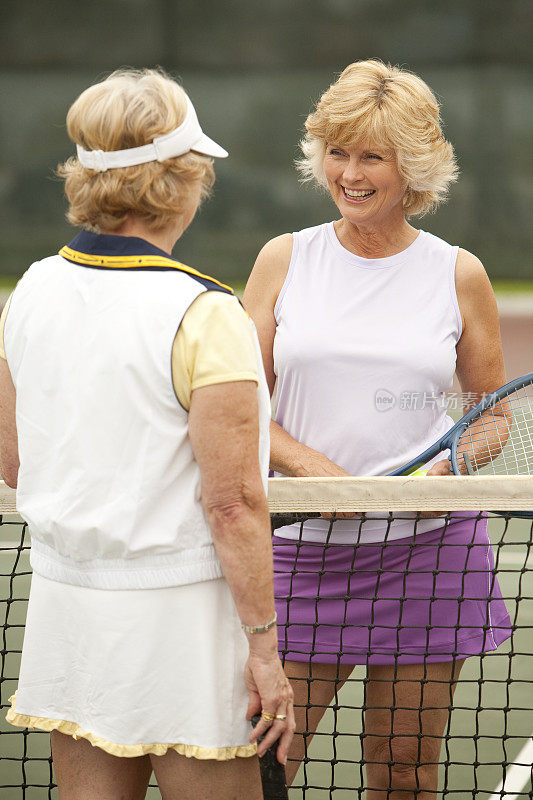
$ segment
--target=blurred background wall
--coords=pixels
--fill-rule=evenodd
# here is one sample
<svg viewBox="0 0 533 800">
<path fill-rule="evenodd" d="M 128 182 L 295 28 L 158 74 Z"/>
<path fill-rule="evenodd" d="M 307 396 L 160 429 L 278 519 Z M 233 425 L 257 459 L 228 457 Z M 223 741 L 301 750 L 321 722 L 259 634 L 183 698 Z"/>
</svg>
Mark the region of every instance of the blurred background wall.
<svg viewBox="0 0 533 800">
<path fill-rule="evenodd" d="M 261 246 L 269 237 L 334 218 L 337 211 L 325 195 L 300 184 L 293 166 L 305 117 L 320 94 L 350 61 L 375 56 L 418 72 L 440 96 L 447 135 L 455 145 L 462 174 L 445 207 L 420 222 L 421 226 L 480 255 L 493 279 L 532 279 L 533 135 L 533 0 L 361 0 L 121 0 L 2 0 L 2 23 L 0 32 L 1 144 L 0 191 L 0 274 L 18 275 L 36 258 L 55 251 L 74 234 L 64 219 L 65 203 L 54 170 L 58 162 L 74 152 L 64 128 L 66 111 L 79 92 L 119 65 L 162 66 L 180 78 L 193 99 L 205 129 L 230 151 L 231 159 L 217 163 L 216 193 L 174 252 L 176 257 L 228 281 L 244 281 Z"/>
</svg>

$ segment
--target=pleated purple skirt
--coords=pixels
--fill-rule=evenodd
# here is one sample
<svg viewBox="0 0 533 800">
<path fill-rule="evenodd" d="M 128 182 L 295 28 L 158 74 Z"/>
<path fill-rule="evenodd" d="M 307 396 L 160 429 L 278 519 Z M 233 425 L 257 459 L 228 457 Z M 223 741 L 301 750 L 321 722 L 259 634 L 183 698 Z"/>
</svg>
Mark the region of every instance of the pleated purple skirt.
<svg viewBox="0 0 533 800">
<path fill-rule="evenodd" d="M 450 661 L 494 650 L 511 635 L 511 624 L 494 569 L 494 557 L 485 519 L 461 516 L 450 519 L 443 528 L 387 543 L 348 545 L 301 543 L 274 536 L 274 580 L 278 623 L 280 655 L 287 660 L 350 664 L 400 664 Z"/>
</svg>

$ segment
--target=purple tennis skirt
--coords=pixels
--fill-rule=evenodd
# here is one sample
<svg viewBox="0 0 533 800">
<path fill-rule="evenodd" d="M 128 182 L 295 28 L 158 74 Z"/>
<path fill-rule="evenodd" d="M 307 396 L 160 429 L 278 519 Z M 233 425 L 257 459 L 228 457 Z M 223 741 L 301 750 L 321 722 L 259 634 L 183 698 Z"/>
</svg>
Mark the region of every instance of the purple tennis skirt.
<svg viewBox="0 0 533 800">
<path fill-rule="evenodd" d="M 485 518 L 452 516 L 443 528 L 384 543 L 349 545 L 305 543 L 273 536 L 274 576 L 280 654 L 285 660 L 351 664 L 400 664 L 450 661 L 494 650 L 511 635 L 511 624 L 494 569 L 494 557 Z"/>
</svg>

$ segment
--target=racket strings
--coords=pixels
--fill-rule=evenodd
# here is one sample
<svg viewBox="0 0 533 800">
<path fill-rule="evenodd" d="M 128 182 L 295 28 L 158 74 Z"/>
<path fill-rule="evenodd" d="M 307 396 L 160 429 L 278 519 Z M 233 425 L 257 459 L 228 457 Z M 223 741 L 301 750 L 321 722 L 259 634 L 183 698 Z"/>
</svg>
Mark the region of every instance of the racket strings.
<svg viewBox="0 0 533 800">
<path fill-rule="evenodd" d="M 473 421 L 461 437 L 458 447 L 458 461 L 462 472 L 503 475 L 516 474 L 533 474 L 533 390 L 531 385 L 520 389 L 499 401 Z"/>
</svg>

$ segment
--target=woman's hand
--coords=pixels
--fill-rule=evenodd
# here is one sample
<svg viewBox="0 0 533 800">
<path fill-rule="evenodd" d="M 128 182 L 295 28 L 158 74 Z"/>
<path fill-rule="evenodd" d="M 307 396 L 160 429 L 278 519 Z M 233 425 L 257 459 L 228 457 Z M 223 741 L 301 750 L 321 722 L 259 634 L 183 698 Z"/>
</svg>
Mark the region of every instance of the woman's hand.
<svg viewBox="0 0 533 800">
<path fill-rule="evenodd" d="M 263 637 L 271 638 L 270 632 L 266 634 L 254 634 L 247 637 L 250 644 L 250 654 L 245 669 L 245 682 L 249 692 L 249 701 L 246 719 L 251 719 L 253 715 L 264 713 L 275 716 L 273 720 L 261 718 L 250 734 L 250 741 L 255 742 L 261 736 L 265 736 L 258 746 L 258 755 L 263 755 L 270 746 L 278 740 L 277 758 L 280 763 L 285 764 L 295 728 L 295 722 L 293 706 L 293 690 L 283 670 L 277 651 L 277 640 L 275 636 L 271 641 L 265 642 Z"/>
<path fill-rule="evenodd" d="M 275 421 L 271 421 L 270 431 L 271 435 L 271 468 L 291 477 L 321 477 L 325 478 L 340 477 L 352 477 L 348 472 L 321 453 L 295 440 Z M 338 512 L 334 514 L 324 513 L 320 515 L 326 519 L 351 519 L 361 515 L 347 512 Z"/>
<path fill-rule="evenodd" d="M 270 465 L 273 470 L 289 477 L 352 477 L 349 473 L 320 452 L 309 447 L 294 439 L 276 422 L 272 420 L 270 426 L 271 450 L 271 458 Z"/>
<path fill-rule="evenodd" d="M 445 459 L 435 463 L 427 472 L 427 476 L 449 476 L 453 475 L 450 459 Z"/>
<path fill-rule="evenodd" d="M 453 475 L 451 467 L 451 463 L 449 459 L 444 459 L 437 462 L 428 470 L 426 477 L 431 476 L 449 476 Z M 418 515 L 420 518 L 427 519 L 439 518 L 440 517 L 444 518 L 448 512 L 419 512 Z"/>
<path fill-rule="evenodd" d="M 348 472 L 321 453 L 308 447 L 301 445 L 297 458 L 293 464 L 292 477 L 352 477 Z"/>
<path fill-rule="evenodd" d="M 352 477 L 347 471 L 332 461 L 325 455 L 317 451 L 302 445 L 299 453 L 300 457 L 300 461 L 296 463 L 293 474 L 296 477 L 323 477 L 327 478 L 338 477 Z M 330 513 L 322 513 L 321 516 L 325 519 L 332 520 L 352 519 L 360 517 L 362 515 L 351 512 L 335 512 L 334 514 Z"/>
</svg>

